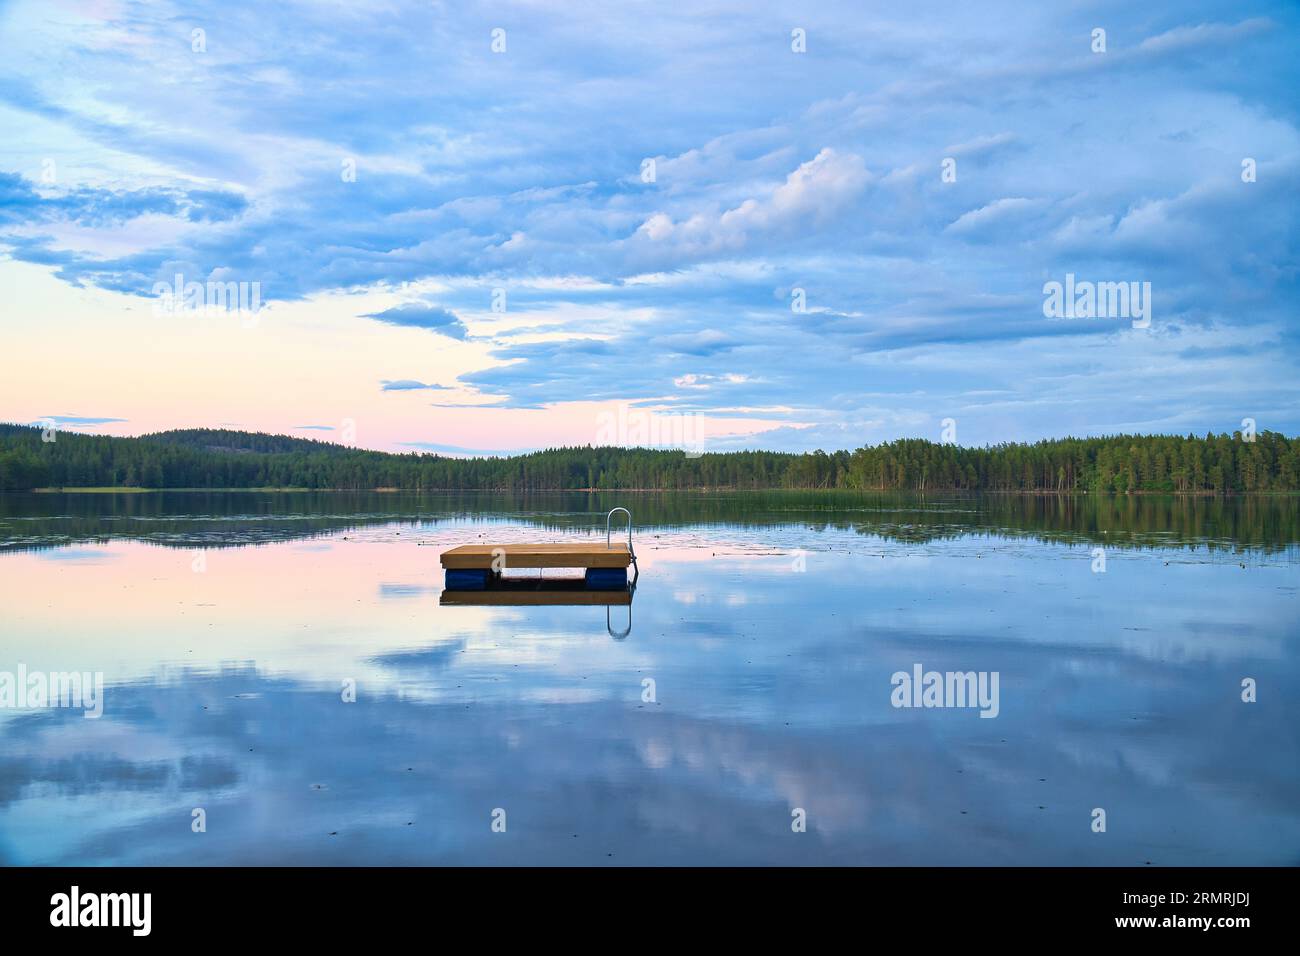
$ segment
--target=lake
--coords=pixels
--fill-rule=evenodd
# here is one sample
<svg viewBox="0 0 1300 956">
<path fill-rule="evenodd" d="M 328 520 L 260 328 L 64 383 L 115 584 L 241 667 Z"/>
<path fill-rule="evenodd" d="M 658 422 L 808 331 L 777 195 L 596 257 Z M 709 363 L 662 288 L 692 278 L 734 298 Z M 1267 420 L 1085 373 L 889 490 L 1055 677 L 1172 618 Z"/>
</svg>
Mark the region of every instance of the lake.
<svg viewBox="0 0 1300 956">
<path fill-rule="evenodd" d="M 820 493 L 448 495 L 166 492 L 162 493 L 0 495 L 0 675 L 102 674 L 101 715 L 14 699 L 0 710 L 0 864 L 853 864 L 1239 865 L 1300 863 L 1300 503 L 1293 497 L 1243 499 L 960 497 Z M 640 578 L 630 607 L 441 607 L 440 551 L 463 543 L 604 539 L 606 510 L 619 504 L 632 509 Z M 975 674 L 997 701 L 960 700 L 946 675 Z M 903 680 L 938 673 L 935 699 Z"/>
</svg>

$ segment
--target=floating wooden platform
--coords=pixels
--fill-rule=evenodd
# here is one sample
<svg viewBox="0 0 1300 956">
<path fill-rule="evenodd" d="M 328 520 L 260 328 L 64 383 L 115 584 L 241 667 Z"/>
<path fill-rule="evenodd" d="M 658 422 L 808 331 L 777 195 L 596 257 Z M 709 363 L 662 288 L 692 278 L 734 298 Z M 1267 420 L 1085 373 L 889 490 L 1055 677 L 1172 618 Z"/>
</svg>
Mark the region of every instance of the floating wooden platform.
<svg viewBox="0 0 1300 956">
<path fill-rule="evenodd" d="M 627 637 L 631 629 L 631 604 L 639 571 L 632 545 L 632 516 L 626 508 L 615 508 L 607 514 L 605 543 L 472 544 L 455 547 L 440 554 L 446 585 L 439 600 L 442 606 L 555 606 L 570 605 L 607 606 L 607 630 L 617 641 Z M 503 570 L 580 568 L 585 570 L 582 579 L 503 575 Z M 610 522 L 619 511 L 627 515 L 627 543 L 613 543 Z M 616 632 L 610 620 L 612 606 L 628 607 L 628 626 Z M 628 581 L 628 567 L 633 569 L 632 581 Z"/>
<path fill-rule="evenodd" d="M 601 544 L 595 543 L 487 544 L 463 545 L 441 553 L 441 565 L 448 570 L 519 568 L 626 568 L 632 563 L 631 551 L 626 543 Z"/>
</svg>

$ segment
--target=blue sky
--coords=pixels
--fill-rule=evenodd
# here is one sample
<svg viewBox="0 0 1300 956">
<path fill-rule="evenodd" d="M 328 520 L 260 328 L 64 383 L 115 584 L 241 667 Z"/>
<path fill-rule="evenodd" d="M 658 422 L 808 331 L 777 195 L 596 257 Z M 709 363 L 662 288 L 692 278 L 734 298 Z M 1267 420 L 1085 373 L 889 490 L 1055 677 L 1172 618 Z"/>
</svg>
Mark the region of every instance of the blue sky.
<svg viewBox="0 0 1300 956">
<path fill-rule="evenodd" d="M 1300 15 L 1293 5 L 1244 3 L 887 4 L 417 3 L 63 3 L 0 2 L 0 280 L 15 292 L 0 321 L 7 348 L 0 418 L 84 420 L 83 429 L 115 434 L 234 421 L 243 427 L 345 437 L 375 448 L 455 447 L 499 451 L 593 440 L 596 415 L 614 405 L 706 421 L 712 447 L 841 448 L 910 435 L 936 439 L 949 418 L 962 445 L 1086 433 L 1231 431 L 1249 416 L 1262 428 L 1297 433 L 1297 206 Z M 1117 319 L 1046 318 L 1042 285 L 1070 274 L 1087 281 L 1151 283 L 1151 328 Z M 256 324 L 157 316 L 155 283 L 187 279 L 258 283 L 267 312 Z M 792 51 L 793 30 L 805 31 L 806 53 Z"/>
</svg>

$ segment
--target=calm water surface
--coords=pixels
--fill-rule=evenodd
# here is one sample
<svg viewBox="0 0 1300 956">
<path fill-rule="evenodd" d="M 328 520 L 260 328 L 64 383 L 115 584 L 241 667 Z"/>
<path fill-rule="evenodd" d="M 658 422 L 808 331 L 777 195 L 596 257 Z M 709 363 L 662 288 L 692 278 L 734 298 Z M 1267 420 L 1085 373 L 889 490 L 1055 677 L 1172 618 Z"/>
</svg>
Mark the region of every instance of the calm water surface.
<svg viewBox="0 0 1300 956">
<path fill-rule="evenodd" d="M 166 493 L 133 495 L 0 495 L 0 671 L 103 671 L 104 715 L 95 721 L 72 709 L 0 709 L 0 864 L 1116 864 L 1300 864 L 1300 534 L 1296 500 L 912 498 L 823 494 L 454 496 Z M 636 514 L 640 582 L 629 609 L 440 607 L 439 551 L 469 542 L 604 539 L 604 511 L 623 503 Z M 891 675 L 913 669 L 998 672 L 999 716 L 984 720 L 975 709 L 901 709 L 891 706 Z M 1245 677 L 1257 680 L 1258 702 L 1241 701 Z M 793 809 L 806 811 L 807 833 L 791 832 Z M 1106 833 L 1092 832 L 1093 808 L 1105 808 Z M 191 832 L 194 808 L 206 811 L 207 832 Z M 355 681 L 356 703 L 342 701 L 343 682 Z M 504 810 L 505 833 L 491 830 L 496 810 Z"/>
</svg>

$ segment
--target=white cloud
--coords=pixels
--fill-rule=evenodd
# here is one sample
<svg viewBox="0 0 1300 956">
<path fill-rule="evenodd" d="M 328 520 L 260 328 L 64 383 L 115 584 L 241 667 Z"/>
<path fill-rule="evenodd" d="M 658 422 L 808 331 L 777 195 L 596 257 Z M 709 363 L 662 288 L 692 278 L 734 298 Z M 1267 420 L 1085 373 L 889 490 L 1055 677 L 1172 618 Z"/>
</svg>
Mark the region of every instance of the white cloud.
<svg viewBox="0 0 1300 956">
<path fill-rule="evenodd" d="M 740 249 L 755 235 L 800 228 L 811 229 L 841 213 L 845 205 L 863 191 L 871 178 L 862 157 L 852 153 L 841 153 L 827 146 L 812 159 L 802 164 L 765 197 L 747 199 L 739 205 L 716 215 L 698 213 L 676 222 L 667 213 L 658 212 L 648 218 L 637 230 L 637 236 L 650 242 L 679 244 L 699 250 Z"/>
<path fill-rule="evenodd" d="M 1156 54 L 1171 52 L 1214 44 L 1223 44 L 1266 31 L 1274 25 L 1268 18 L 1252 18 L 1235 24 L 1217 23 L 1204 23 L 1194 26 L 1180 26 L 1145 39 L 1137 46 L 1139 51 Z"/>
<path fill-rule="evenodd" d="M 1045 205 L 1045 200 L 1020 197 L 1009 197 L 999 199 L 963 214 L 948 227 L 949 231 L 955 233 L 973 233 L 990 226 L 1020 217 Z"/>
</svg>

